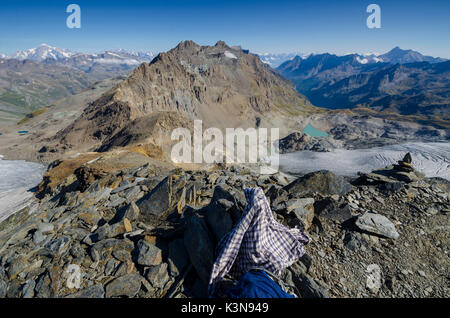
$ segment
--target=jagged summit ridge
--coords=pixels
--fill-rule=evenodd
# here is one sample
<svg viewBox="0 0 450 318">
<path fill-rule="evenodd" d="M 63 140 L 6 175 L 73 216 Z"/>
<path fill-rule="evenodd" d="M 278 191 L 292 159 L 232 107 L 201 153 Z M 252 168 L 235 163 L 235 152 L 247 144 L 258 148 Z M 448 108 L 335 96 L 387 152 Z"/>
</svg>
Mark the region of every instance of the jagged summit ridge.
<svg viewBox="0 0 450 318">
<path fill-rule="evenodd" d="M 238 49 L 229 47 L 225 42 L 219 41 L 213 46 L 201 46 L 192 41 L 183 41 L 170 51 L 161 53 L 151 63 L 143 63 L 127 78 L 99 99 L 93 102 L 74 123 L 58 134 L 61 143 L 71 145 L 79 143 L 80 138 L 86 143 L 101 143 L 138 118 L 149 116 L 157 112 L 175 111 L 181 116 L 192 119 L 202 119 L 206 125 L 218 127 L 254 126 L 257 118 L 268 112 L 286 116 L 290 113 L 312 109 L 306 99 L 296 91 L 294 85 L 263 63 L 257 56 Z"/>
</svg>

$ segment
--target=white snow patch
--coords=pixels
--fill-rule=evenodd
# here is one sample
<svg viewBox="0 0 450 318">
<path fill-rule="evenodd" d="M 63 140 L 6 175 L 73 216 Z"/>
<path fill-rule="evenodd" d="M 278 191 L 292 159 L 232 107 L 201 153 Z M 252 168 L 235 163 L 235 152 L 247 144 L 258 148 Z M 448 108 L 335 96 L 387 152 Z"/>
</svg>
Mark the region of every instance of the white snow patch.
<svg viewBox="0 0 450 318">
<path fill-rule="evenodd" d="M 224 53 L 227 58 L 233 59 L 237 59 L 236 55 L 228 51 L 224 51 L 226 52 Z"/>
<path fill-rule="evenodd" d="M 358 55 L 356 58 L 356 59 L 359 63 L 363 64 L 367 64 L 368 62 L 369 61 L 365 58 L 361 59 Z"/>
</svg>

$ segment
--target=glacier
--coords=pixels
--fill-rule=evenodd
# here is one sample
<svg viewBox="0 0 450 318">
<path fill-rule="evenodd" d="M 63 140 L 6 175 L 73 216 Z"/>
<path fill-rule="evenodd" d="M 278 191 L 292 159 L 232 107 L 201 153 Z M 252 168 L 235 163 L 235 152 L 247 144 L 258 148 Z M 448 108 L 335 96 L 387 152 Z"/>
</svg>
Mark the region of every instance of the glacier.
<svg viewBox="0 0 450 318">
<path fill-rule="evenodd" d="M 31 189 L 39 184 L 45 171 L 45 166 L 40 164 L 21 160 L 2 160 L 2 156 L 0 154 L 0 222 L 9 216 L 32 203 L 34 195 Z"/>
<path fill-rule="evenodd" d="M 348 150 L 340 149 L 336 149 L 331 152 L 323 152 L 301 151 L 280 155 L 280 170 L 285 173 L 297 175 L 319 170 L 329 170 L 337 174 L 348 176 L 355 176 L 358 171 L 364 172 L 368 172 L 374 169 L 383 168 L 394 163 L 398 160 L 402 159 L 407 152 L 411 153 L 414 165 L 417 170 L 423 173 L 428 177 L 441 177 L 450 180 L 450 142 L 437 142 L 433 143 L 419 142 L 415 142 L 365 149 Z"/>
</svg>

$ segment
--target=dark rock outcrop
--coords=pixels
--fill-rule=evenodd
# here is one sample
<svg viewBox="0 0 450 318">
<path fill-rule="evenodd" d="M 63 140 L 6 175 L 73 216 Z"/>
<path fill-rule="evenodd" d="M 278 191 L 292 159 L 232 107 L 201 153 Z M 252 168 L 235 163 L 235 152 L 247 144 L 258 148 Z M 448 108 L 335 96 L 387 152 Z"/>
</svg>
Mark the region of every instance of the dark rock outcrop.
<svg viewBox="0 0 450 318">
<path fill-rule="evenodd" d="M 304 196 L 310 194 L 316 193 L 320 193 L 323 195 L 344 195 L 351 190 L 351 184 L 346 181 L 343 177 L 326 170 L 321 170 L 323 171 L 312 172 L 305 175 L 297 179 L 286 186 L 284 188 L 287 192 L 296 196 Z"/>
<path fill-rule="evenodd" d="M 302 150 L 306 150 L 318 152 L 328 152 L 335 148 L 334 144 L 326 138 L 315 138 L 303 133 L 299 132 L 294 132 L 283 138 L 278 141 L 279 149 L 280 153 L 288 153 Z"/>
<path fill-rule="evenodd" d="M 213 264 L 215 260 L 215 247 L 213 235 L 210 231 L 204 218 L 197 214 L 193 214 L 189 219 L 184 237 L 184 243 L 191 262 L 197 273 L 204 283 L 208 285 Z"/>
</svg>

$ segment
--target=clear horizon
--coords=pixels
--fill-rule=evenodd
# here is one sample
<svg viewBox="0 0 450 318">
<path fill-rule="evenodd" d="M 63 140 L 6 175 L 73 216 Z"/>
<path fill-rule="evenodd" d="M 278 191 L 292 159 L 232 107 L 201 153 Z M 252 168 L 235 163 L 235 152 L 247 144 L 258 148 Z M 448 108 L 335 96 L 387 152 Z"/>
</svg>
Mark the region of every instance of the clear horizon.
<svg viewBox="0 0 450 318">
<path fill-rule="evenodd" d="M 331 1 L 327 0 L 305 1 L 230 0 L 226 2 L 198 0 L 183 1 L 167 0 L 142 1 L 138 0 L 120 1 L 89 1 L 83 0 L 70 2 L 45 0 L 39 2 L 22 0 L 3 1 L 0 16 L 0 52 L 9 55 L 44 44 L 77 52 L 94 53 L 122 48 L 126 50 L 156 53 L 169 50 L 184 40 L 192 40 L 201 45 L 214 45 L 219 39 L 231 46 L 238 45 L 255 53 L 331 53 L 337 55 L 375 53 L 385 53 L 397 46 L 435 57 L 450 58 L 450 41 L 445 41 L 450 30 L 450 1 L 442 0 L 419 1 L 357 0 Z M 81 29 L 69 29 L 66 25 L 66 6 L 72 2 L 81 6 Z M 381 6 L 381 29 L 369 29 L 366 25 L 367 14 L 366 9 L 371 2 Z"/>
</svg>

